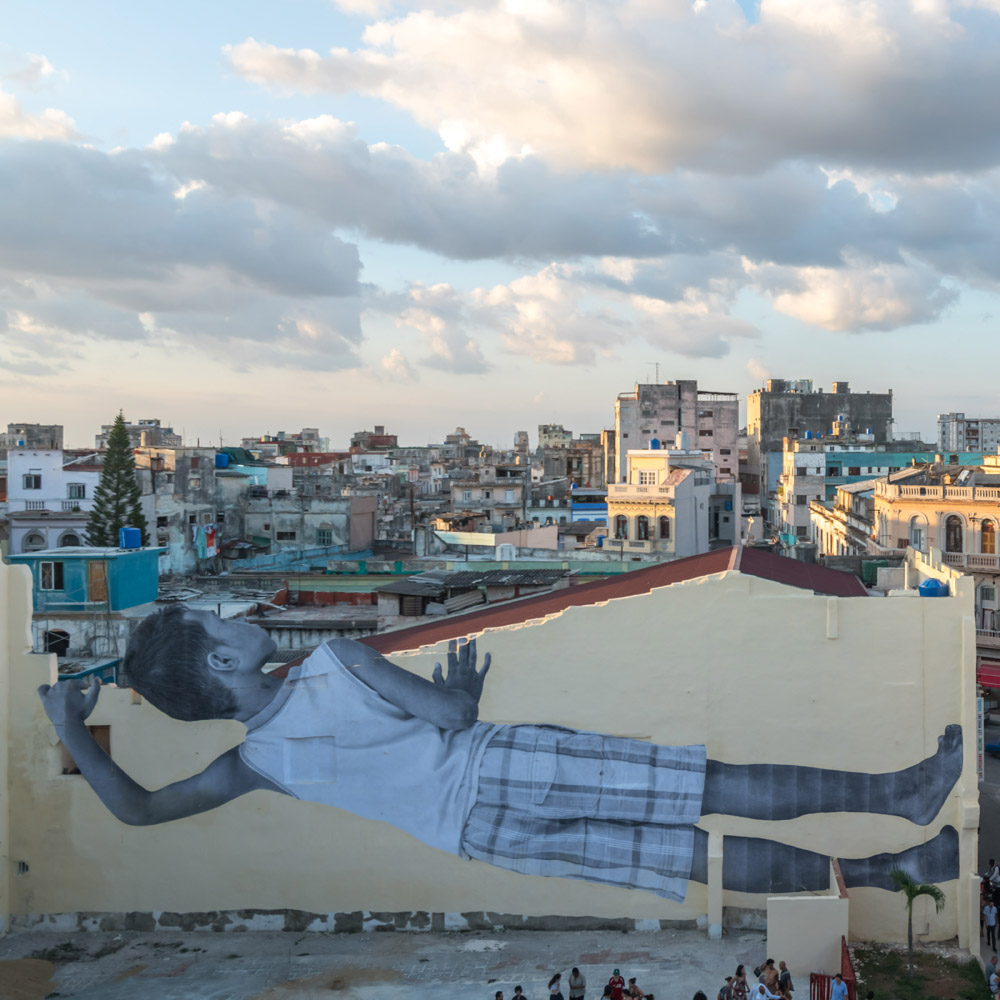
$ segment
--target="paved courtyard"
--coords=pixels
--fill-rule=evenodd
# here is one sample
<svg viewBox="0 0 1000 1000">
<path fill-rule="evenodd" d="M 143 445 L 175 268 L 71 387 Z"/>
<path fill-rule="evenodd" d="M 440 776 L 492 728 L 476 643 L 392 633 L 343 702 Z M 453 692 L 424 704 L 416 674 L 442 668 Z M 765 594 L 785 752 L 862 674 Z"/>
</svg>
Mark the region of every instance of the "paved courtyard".
<svg viewBox="0 0 1000 1000">
<path fill-rule="evenodd" d="M 658 932 L 482 932 L 445 934 L 373 933 L 347 935 L 264 932 L 179 934 L 99 933 L 69 935 L 46 932 L 18 932 L 0 941 L 0 999 L 5 1000 L 41 1000 L 46 996 L 95 1000 L 281 1000 L 286 998 L 360 1000 L 492 1000 L 497 989 L 509 1000 L 515 985 L 521 985 L 528 1000 L 547 1000 L 550 974 L 578 966 L 587 978 L 587 1000 L 598 1000 L 615 966 L 660 1000 L 688 1000 L 700 988 L 713 1000 L 724 979 L 740 962 L 751 968 L 765 957 L 763 932 L 732 932 L 716 943 L 697 930 L 666 930 Z M 772 956 L 786 959 L 795 976 L 794 956 Z"/>
</svg>

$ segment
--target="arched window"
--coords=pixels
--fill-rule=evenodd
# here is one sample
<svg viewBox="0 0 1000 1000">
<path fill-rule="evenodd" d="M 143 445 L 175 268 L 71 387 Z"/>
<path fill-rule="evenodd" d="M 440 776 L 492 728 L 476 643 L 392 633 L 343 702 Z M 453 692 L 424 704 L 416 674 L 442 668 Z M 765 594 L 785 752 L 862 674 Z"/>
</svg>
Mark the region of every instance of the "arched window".
<svg viewBox="0 0 1000 1000">
<path fill-rule="evenodd" d="M 23 539 L 22 547 L 24 552 L 40 551 L 46 548 L 46 541 L 44 535 L 38 532 L 31 532 Z"/>
<path fill-rule="evenodd" d="M 618 515 L 615 519 L 615 538 L 620 539 L 628 539 L 628 520 L 626 516 L 622 515 Z"/>
<path fill-rule="evenodd" d="M 659 519 L 659 537 L 662 539 L 670 539 L 670 519 L 666 516 L 661 516 Z"/>
<path fill-rule="evenodd" d="M 963 528 L 962 519 L 956 515 L 951 515 L 947 518 L 945 526 L 946 542 L 945 551 L 951 553 L 961 553 L 963 550 Z"/>
<path fill-rule="evenodd" d="M 983 519 L 981 529 L 981 552 L 984 554 L 996 554 L 996 531 L 994 521 L 987 519 Z"/>
<path fill-rule="evenodd" d="M 642 515 L 637 518 L 637 540 L 649 540 L 649 517 Z"/>
<path fill-rule="evenodd" d="M 915 515 L 910 519 L 909 526 L 909 546 L 919 550 L 924 550 L 925 546 L 925 542 L 924 519 L 919 515 Z"/>
<path fill-rule="evenodd" d="M 79 535 L 72 531 L 68 531 L 63 533 L 59 540 L 59 547 L 72 547 L 81 546 L 82 543 Z"/>
</svg>

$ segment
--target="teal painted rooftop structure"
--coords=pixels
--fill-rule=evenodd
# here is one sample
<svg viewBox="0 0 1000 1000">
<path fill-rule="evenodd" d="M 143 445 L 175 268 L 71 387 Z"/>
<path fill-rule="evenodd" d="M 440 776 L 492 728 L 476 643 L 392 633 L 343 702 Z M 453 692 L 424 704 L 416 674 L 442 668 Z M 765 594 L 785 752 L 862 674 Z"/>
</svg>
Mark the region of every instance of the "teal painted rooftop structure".
<svg viewBox="0 0 1000 1000">
<path fill-rule="evenodd" d="M 167 549 L 155 547 L 132 549 L 81 546 L 56 548 L 8 556 L 10 563 L 28 565 L 32 575 L 34 612 L 60 612 L 119 611 L 156 600 L 158 593 L 158 557 Z"/>
</svg>

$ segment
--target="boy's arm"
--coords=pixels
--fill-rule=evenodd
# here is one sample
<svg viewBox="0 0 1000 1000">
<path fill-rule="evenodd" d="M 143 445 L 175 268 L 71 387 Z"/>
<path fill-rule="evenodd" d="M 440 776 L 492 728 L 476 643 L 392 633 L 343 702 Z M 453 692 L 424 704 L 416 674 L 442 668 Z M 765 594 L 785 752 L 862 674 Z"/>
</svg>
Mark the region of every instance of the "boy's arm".
<svg viewBox="0 0 1000 1000">
<path fill-rule="evenodd" d="M 349 639 L 335 639 L 328 643 L 340 661 L 366 684 L 395 706 L 443 729 L 465 729 L 478 719 L 478 706 L 486 674 L 492 658 L 486 653 L 482 670 L 476 670 L 476 643 L 474 638 L 459 647 L 455 640 L 449 642 L 447 676 L 443 676 L 440 663 L 435 666 L 433 681 L 429 681 L 394 664 L 368 646 Z"/>
<path fill-rule="evenodd" d="M 100 684 L 95 678 L 86 694 L 80 680 L 40 686 L 39 693 L 46 712 L 81 773 L 104 804 L 121 821 L 130 825 L 152 825 L 208 811 L 257 788 L 281 790 L 244 764 L 236 747 L 222 755 L 199 774 L 152 791 L 137 783 L 113 761 L 93 739 L 85 723 L 97 702 Z"/>
</svg>

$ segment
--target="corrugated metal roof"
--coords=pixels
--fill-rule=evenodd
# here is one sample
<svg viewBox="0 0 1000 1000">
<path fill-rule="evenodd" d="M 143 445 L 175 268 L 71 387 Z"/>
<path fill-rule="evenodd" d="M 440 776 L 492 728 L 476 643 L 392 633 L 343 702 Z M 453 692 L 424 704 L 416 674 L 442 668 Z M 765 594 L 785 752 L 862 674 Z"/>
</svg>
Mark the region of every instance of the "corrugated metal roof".
<svg viewBox="0 0 1000 1000">
<path fill-rule="evenodd" d="M 512 569 L 508 570 L 460 571 L 440 575 L 440 580 L 449 588 L 480 586 L 530 586 L 553 585 L 566 576 L 568 571 L 560 570 L 551 570 Z"/>
<path fill-rule="evenodd" d="M 367 637 L 360 640 L 382 652 L 409 650 L 493 628 L 517 624 L 563 611 L 570 607 L 602 603 L 609 600 L 648 593 L 653 589 L 730 570 L 734 570 L 830 596 L 868 596 L 864 586 L 853 575 L 775 555 L 763 550 L 730 547 L 633 571 L 614 577 L 488 607 L 468 614 Z"/>
</svg>

